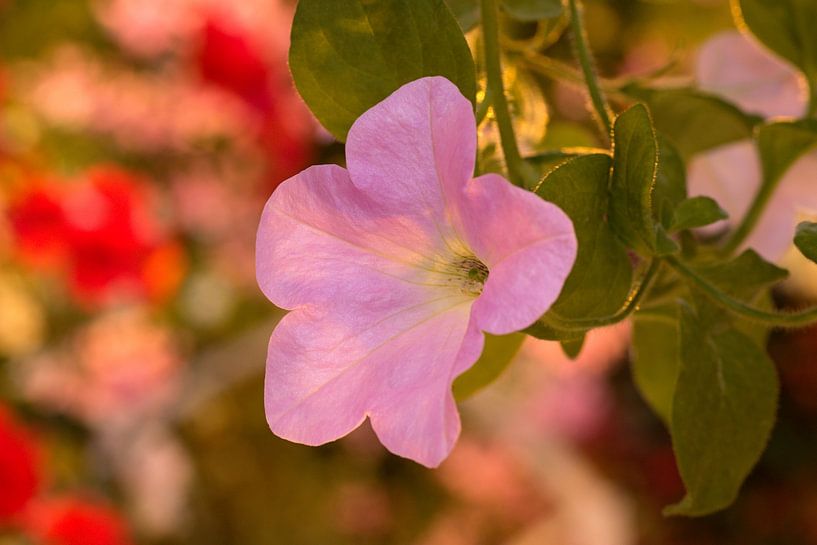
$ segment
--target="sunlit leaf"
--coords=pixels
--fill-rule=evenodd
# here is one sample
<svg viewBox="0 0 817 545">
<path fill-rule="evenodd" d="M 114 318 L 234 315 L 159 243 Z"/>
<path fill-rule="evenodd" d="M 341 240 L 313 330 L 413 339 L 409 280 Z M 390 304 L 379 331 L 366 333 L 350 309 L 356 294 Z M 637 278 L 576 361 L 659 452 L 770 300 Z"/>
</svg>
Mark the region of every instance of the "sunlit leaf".
<svg viewBox="0 0 817 545">
<path fill-rule="evenodd" d="M 475 97 L 475 70 L 470 51 L 458 23 L 443 0 L 382 0 L 375 2 L 360 0 L 300 0 L 293 21 L 289 61 L 297 89 L 318 120 L 339 140 L 345 140 L 347 131 L 356 118 L 404 84 L 426 76 L 444 76 L 457 85 L 464 95 L 474 103 Z"/>
<path fill-rule="evenodd" d="M 740 25 L 746 27 L 764 44 L 773 51 L 799 68 L 805 75 L 813 89 L 817 86 L 817 33 L 815 33 L 815 21 L 817 21 L 817 3 L 813 0 L 733 0 L 734 10 Z"/>
<path fill-rule="evenodd" d="M 638 103 L 617 117 L 614 126 L 614 154 L 611 183 L 610 222 L 612 229 L 622 241 L 642 255 L 665 255 L 676 251 L 677 247 L 672 240 L 667 237 L 661 225 L 654 219 L 652 199 L 658 172 L 658 160 L 659 156 L 657 138 L 648 111 L 644 105 Z"/>
<path fill-rule="evenodd" d="M 609 182 L 611 158 L 604 154 L 592 154 L 569 159 L 553 170 L 536 189 L 536 193 L 545 199 L 558 205 L 572 219 L 578 242 L 577 259 L 557 301 L 551 308 L 551 312 L 563 318 L 589 318 L 607 316 L 615 313 L 624 303 L 629 293 L 632 279 L 632 267 L 626 250 L 613 233 L 605 220 L 609 207 L 609 196 L 607 188 Z"/>
</svg>

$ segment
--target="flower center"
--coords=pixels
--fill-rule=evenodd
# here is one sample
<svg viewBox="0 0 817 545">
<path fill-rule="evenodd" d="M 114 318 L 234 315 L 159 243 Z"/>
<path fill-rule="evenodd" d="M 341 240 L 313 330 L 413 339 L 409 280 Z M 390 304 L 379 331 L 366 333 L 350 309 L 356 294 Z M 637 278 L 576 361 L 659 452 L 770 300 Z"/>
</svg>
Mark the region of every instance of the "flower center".
<svg viewBox="0 0 817 545">
<path fill-rule="evenodd" d="M 468 256 L 456 262 L 453 266 L 461 280 L 461 291 L 465 294 L 475 296 L 479 296 L 482 292 L 484 284 L 489 275 L 489 270 L 487 266 L 474 256 Z"/>
</svg>

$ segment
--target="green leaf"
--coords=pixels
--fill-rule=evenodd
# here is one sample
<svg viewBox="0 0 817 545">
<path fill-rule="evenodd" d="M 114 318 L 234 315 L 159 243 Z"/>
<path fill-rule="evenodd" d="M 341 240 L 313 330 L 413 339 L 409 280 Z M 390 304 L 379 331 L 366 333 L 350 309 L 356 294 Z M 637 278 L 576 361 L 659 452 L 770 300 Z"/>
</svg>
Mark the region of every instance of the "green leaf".
<svg viewBox="0 0 817 545">
<path fill-rule="evenodd" d="M 564 340 L 560 342 L 561 347 L 566 356 L 571 360 L 575 360 L 580 354 L 584 345 L 585 340 L 587 336 L 583 336 L 578 339 L 568 340 Z"/>
<path fill-rule="evenodd" d="M 551 171 L 534 191 L 543 198 L 559 206 L 572 220 L 578 243 L 578 253 L 573 269 L 550 313 L 566 319 L 582 319 L 608 316 L 613 314 L 623 306 L 629 294 L 632 278 L 632 268 L 626 249 L 613 234 L 604 218 L 608 215 L 609 203 L 608 185 L 611 159 L 607 154 L 590 154 L 569 159 Z"/>
<path fill-rule="evenodd" d="M 678 149 L 684 157 L 688 158 L 700 152 L 734 142 L 751 138 L 754 126 L 760 122 L 760 118 L 745 114 L 735 106 L 718 97 L 691 88 L 648 89 L 631 84 L 623 89 L 625 93 L 649 105 L 656 129 L 666 135 Z"/>
<path fill-rule="evenodd" d="M 560 0 L 502 0 L 501 5 L 508 15 L 520 21 L 533 22 L 545 19 L 554 19 L 562 14 L 563 8 Z M 447 4 L 458 21 L 463 31 L 467 32 L 474 28 L 479 22 L 481 17 L 479 0 L 445 0 Z"/>
<path fill-rule="evenodd" d="M 791 122 L 780 122 L 764 125 L 759 128 L 757 134 L 757 142 L 763 173 L 763 187 L 761 191 L 772 191 L 783 177 L 788 169 L 805 153 L 817 145 L 817 121 L 811 120 L 802 120 Z"/>
<path fill-rule="evenodd" d="M 733 10 L 738 19 L 738 26 L 746 27 L 763 43 L 773 51 L 799 68 L 806 76 L 813 90 L 817 82 L 817 34 L 814 26 L 817 19 L 817 3 L 812 0 L 733 0 L 733 4 L 737 9 Z"/>
<path fill-rule="evenodd" d="M 757 298 L 764 289 L 772 286 L 788 276 L 788 272 L 766 261 L 751 249 L 745 251 L 731 261 L 705 264 L 695 266 L 696 271 L 724 292 L 733 297 L 751 302 Z"/>
<path fill-rule="evenodd" d="M 541 319 L 523 331 L 524 333 L 540 340 L 557 341 L 577 341 L 585 336 L 585 331 L 579 330 L 564 330 L 555 328 Z"/>
<path fill-rule="evenodd" d="M 480 9 L 478 0 L 446 0 L 446 3 L 456 18 L 463 31 L 467 32 L 476 26 L 480 20 Z"/>
<path fill-rule="evenodd" d="M 647 403 L 665 423 L 669 425 L 673 398 L 679 365 L 679 342 L 678 305 L 672 304 L 653 308 L 634 314 L 631 366 L 634 382 Z"/>
<path fill-rule="evenodd" d="M 318 120 L 337 138 L 343 142 L 351 125 L 360 115 L 406 83 L 427 76 L 443 76 L 453 82 L 473 104 L 475 97 L 475 68 L 468 45 L 456 20 L 443 0 L 300 0 L 293 21 L 289 62 L 297 89 Z"/>
<path fill-rule="evenodd" d="M 507 13 L 512 17 L 519 20 L 533 22 L 545 19 L 558 17 L 562 14 L 563 8 L 561 0 L 503 0 L 502 6 Z"/>
<path fill-rule="evenodd" d="M 658 137 L 659 151 L 659 164 L 653 196 L 653 214 L 656 219 L 665 229 L 669 230 L 672 224 L 676 209 L 687 197 L 686 174 L 686 167 L 680 154 L 667 138 L 659 133 Z"/>
<path fill-rule="evenodd" d="M 500 336 L 486 335 L 485 344 L 481 357 L 472 367 L 456 379 L 453 386 L 453 390 L 456 400 L 462 401 L 497 379 L 514 358 L 525 338 L 525 334 L 515 333 L 508 335 Z"/>
<path fill-rule="evenodd" d="M 671 435 L 680 472 L 687 490 L 686 496 L 681 502 L 666 509 L 665 514 L 694 516 L 705 515 L 722 509 L 733 503 L 744 480 L 759 458 L 766 445 L 774 423 L 779 389 L 778 380 L 773 363 L 763 350 L 756 346 L 751 339 L 736 330 L 722 327 L 706 329 L 692 306 L 682 304 L 680 324 L 680 366 L 671 414 Z"/>
<path fill-rule="evenodd" d="M 678 231 L 705 226 L 727 218 L 728 214 L 720 207 L 716 201 L 708 197 L 702 196 L 698 196 L 686 200 L 680 203 L 675 211 L 670 231 Z"/>
<path fill-rule="evenodd" d="M 804 256 L 813 262 L 817 262 L 817 223 L 809 222 L 801 222 L 797 227 L 794 242 L 797 247 Z"/>
<path fill-rule="evenodd" d="M 667 237 L 661 225 L 654 220 L 652 199 L 658 172 L 658 161 L 659 155 L 657 137 L 648 112 L 644 104 L 636 104 L 617 117 L 614 126 L 614 152 L 611 182 L 610 224 L 613 230 L 622 241 L 643 256 L 664 255 L 677 251 L 677 245 Z"/>
</svg>

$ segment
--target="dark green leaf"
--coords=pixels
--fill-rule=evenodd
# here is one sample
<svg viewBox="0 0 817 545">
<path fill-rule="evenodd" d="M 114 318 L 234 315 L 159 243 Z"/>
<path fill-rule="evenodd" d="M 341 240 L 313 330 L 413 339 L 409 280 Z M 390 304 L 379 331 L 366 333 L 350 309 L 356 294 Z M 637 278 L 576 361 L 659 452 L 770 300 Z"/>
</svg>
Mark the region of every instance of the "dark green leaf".
<svg viewBox="0 0 817 545">
<path fill-rule="evenodd" d="M 815 21 L 817 21 L 817 3 L 813 0 L 732 0 L 739 9 L 733 10 L 741 22 L 762 42 L 773 51 L 799 68 L 806 76 L 813 89 L 817 81 L 817 33 L 815 33 Z"/>
<path fill-rule="evenodd" d="M 754 127 L 761 119 L 746 114 L 733 105 L 720 98 L 690 88 L 648 89 L 632 85 L 624 88 L 624 92 L 646 103 L 650 108 L 656 128 L 670 139 L 684 157 L 689 158 L 696 153 L 734 142 L 750 138 Z"/>
<path fill-rule="evenodd" d="M 807 222 L 802 222 L 797 227 L 794 242 L 797 247 L 804 256 L 813 262 L 817 262 L 817 223 Z"/>
<path fill-rule="evenodd" d="M 404 84 L 425 76 L 444 76 L 457 85 L 464 95 L 474 103 L 475 97 L 475 70 L 470 51 L 458 23 L 443 0 L 299 0 L 293 24 L 289 60 L 295 83 L 302 97 L 320 122 L 338 139 L 343 140 L 355 119 Z"/>
<path fill-rule="evenodd" d="M 500 336 L 486 335 L 485 344 L 481 357 L 472 367 L 456 379 L 453 386 L 453 390 L 456 400 L 461 401 L 469 397 L 498 378 L 513 359 L 525 338 L 525 334 L 515 333 L 510 335 Z"/>
<path fill-rule="evenodd" d="M 773 191 L 788 169 L 805 153 L 817 145 L 817 121 L 811 120 L 803 120 L 792 122 L 778 122 L 761 126 L 757 133 L 757 141 L 763 172 L 763 186 L 762 191 Z"/>
<path fill-rule="evenodd" d="M 566 356 L 571 360 L 575 360 L 580 354 L 584 345 L 585 340 L 585 336 L 580 337 L 582 338 L 571 340 L 564 340 L 560 342 L 561 347 Z"/>
<path fill-rule="evenodd" d="M 672 225 L 670 231 L 677 231 L 705 226 L 727 218 L 728 214 L 720 207 L 716 201 L 708 197 L 702 196 L 698 196 L 686 200 L 680 203 L 675 210 Z"/>
<path fill-rule="evenodd" d="M 777 376 L 772 361 L 752 340 L 736 330 L 723 327 L 706 330 L 692 306 L 682 305 L 680 325 L 680 365 L 671 414 L 671 433 L 679 469 L 688 493 L 681 502 L 666 509 L 666 514 L 696 516 L 704 515 L 723 509 L 733 502 L 743 482 L 764 449 L 774 423 L 779 389 Z"/>
<path fill-rule="evenodd" d="M 659 150 L 659 164 L 653 196 L 653 213 L 655 218 L 665 229 L 669 230 L 672 224 L 676 207 L 687 198 L 686 173 L 686 168 L 683 160 L 676 148 L 667 138 L 660 134 L 658 138 Z"/>
<path fill-rule="evenodd" d="M 665 255 L 676 251 L 677 247 L 665 234 L 662 226 L 654 220 L 652 199 L 658 171 L 658 160 L 659 156 L 657 138 L 648 111 L 644 105 L 636 104 L 617 117 L 614 126 L 614 153 L 611 183 L 610 224 L 612 229 L 624 243 L 644 256 Z"/>
<path fill-rule="evenodd" d="M 550 172 L 534 192 L 557 205 L 572 219 L 578 242 L 578 253 L 573 269 L 566 282 L 558 299 L 551 309 L 551 313 L 569 319 L 602 317 L 614 314 L 625 302 L 630 290 L 632 278 L 632 268 L 626 250 L 613 234 L 605 219 L 609 205 L 608 185 L 611 160 L 606 154 L 592 154 L 569 159 Z"/>
<path fill-rule="evenodd" d="M 667 425 L 670 421 L 672 402 L 679 366 L 679 344 L 678 305 L 672 304 L 649 309 L 635 314 L 633 322 L 632 371 L 634 382 L 645 400 Z"/>
<path fill-rule="evenodd" d="M 732 260 L 724 263 L 716 263 L 697 266 L 696 270 L 710 282 L 729 295 L 747 301 L 753 301 L 764 289 L 772 286 L 788 276 L 788 272 L 766 261 L 750 248 Z"/>
<path fill-rule="evenodd" d="M 561 0 L 503 0 L 502 6 L 509 15 L 514 18 L 523 21 L 536 21 L 560 16 L 562 12 L 562 4 Z"/>
<path fill-rule="evenodd" d="M 480 11 L 479 0 L 446 0 L 447 5 L 455 16 L 460 26 L 465 33 L 475 27 L 480 22 Z"/>
<path fill-rule="evenodd" d="M 585 331 L 577 330 L 564 330 L 556 328 L 546 323 L 542 319 L 535 323 L 523 331 L 525 333 L 533 337 L 541 340 L 558 341 L 576 341 L 584 337 Z"/>
</svg>

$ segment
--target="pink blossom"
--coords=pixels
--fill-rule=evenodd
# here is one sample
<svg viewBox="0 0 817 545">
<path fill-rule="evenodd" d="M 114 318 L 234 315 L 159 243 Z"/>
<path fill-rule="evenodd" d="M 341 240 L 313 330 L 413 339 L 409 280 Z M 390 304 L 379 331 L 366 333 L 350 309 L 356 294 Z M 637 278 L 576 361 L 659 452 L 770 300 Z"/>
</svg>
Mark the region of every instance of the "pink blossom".
<svg viewBox="0 0 817 545">
<path fill-rule="evenodd" d="M 451 390 L 453 379 L 474 364 L 483 347 L 483 332 L 505 334 L 526 328 L 550 307 L 559 293 L 575 259 L 576 241 L 571 222 L 559 208 L 491 173 L 472 180 L 476 151 L 476 126 L 471 104 L 445 78 L 433 77 L 409 83 L 361 116 L 350 130 L 347 143 L 347 170 L 333 165 L 313 166 L 281 184 L 265 206 L 257 239 L 257 277 L 262 290 L 273 303 L 291 311 L 276 327 L 269 344 L 265 399 L 267 419 L 272 431 L 283 438 L 315 446 L 344 436 L 369 417 L 375 433 L 389 451 L 435 467 L 449 454 L 460 432 L 460 420 Z"/>
<path fill-rule="evenodd" d="M 790 67 L 740 34 L 730 33 L 718 36 L 703 46 L 698 61 L 698 77 L 703 88 L 716 93 L 750 111 L 768 116 L 800 116 L 805 110 L 802 77 Z M 794 266 L 794 281 L 801 274 L 814 275 L 814 265 L 806 264 L 803 257 L 792 260 L 792 241 L 797 222 L 817 217 L 817 192 L 814 188 L 814 179 L 817 175 L 817 153 L 809 152 L 795 162 L 782 178 L 753 231 L 742 246 L 753 248 L 768 260 Z M 758 150 L 753 142 L 747 140 L 731 143 L 698 155 L 689 164 L 688 184 L 691 195 L 706 195 L 715 198 L 730 216 L 728 220 L 709 229 L 709 234 L 727 225 L 733 227 L 738 224 L 748 210 L 761 184 L 762 172 Z"/>
<path fill-rule="evenodd" d="M 804 79 L 795 68 L 776 57 L 756 43 L 740 33 L 732 31 L 719 34 L 708 41 L 700 48 L 696 64 L 696 78 L 701 89 L 725 97 L 745 111 L 767 117 L 785 116 L 800 117 L 806 112 L 806 88 Z"/>
<path fill-rule="evenodd" d="M 176 343 L 169 330 L 151 322 L 149 315 L 143 308 L 131 308 L 104 314 L 89 325 L 81 329 L 67 350 L 48 352 L 22 363 L 18 369 L 21 394 L 28 400 L 57 411 L 72 415 L 100 428 L 108 428 L 126 424 L 146 415 L 160 411 L 177 393 L 179 374 L 182 362 Z"/>
</svg>

